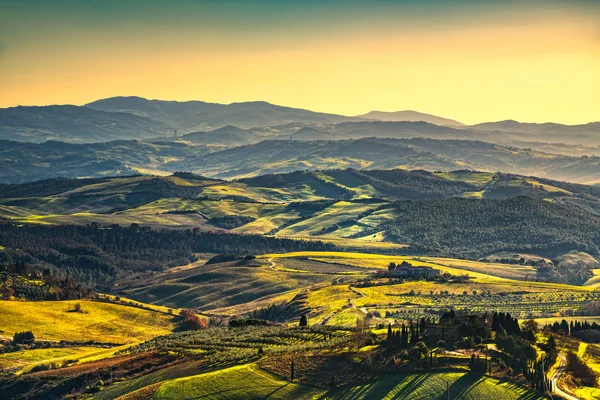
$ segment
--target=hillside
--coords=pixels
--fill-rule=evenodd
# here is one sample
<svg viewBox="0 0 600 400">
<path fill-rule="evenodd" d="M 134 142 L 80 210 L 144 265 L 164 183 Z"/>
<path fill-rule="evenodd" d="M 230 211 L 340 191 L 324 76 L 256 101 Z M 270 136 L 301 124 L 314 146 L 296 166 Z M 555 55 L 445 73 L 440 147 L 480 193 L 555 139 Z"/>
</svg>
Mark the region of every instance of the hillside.
<svg viewBox="0 0 600 400">
<path fill-rule="evenodd" d="M 29 330 L 33 330 L 39 339 L 58 341 L 62 340 L 83 342 L 92 341 L 116 344 L 135 343 L 173 332 L 180 323 L 177 317 L 168 314 L 164 311 L 159 311 L 108 303 L 83 300 L 81 301 L 59 301 L 25 302 L 0 301 L 0 322 L 1 330 L 0 334 L 12 337 L 14 333 Z M 76 303 L 81 304 L 81 312 L 73 311 Z"/>
<path fill-rule="evenodd" d="M 168 134 L 171 130 L 168 126 L 160 122 L 127 113 L 109 112 L 83 107 L 68 105 L 56 105 L 41 107 L 29 107 L 23 106 L 0 109 L 0 139 L 39 143 L 49 140 L 57 140 L 78 143 L 103 142 L 113 140 L 136 139 L 144 139 Z"/>
<path fill-rule="evenodd" d="M 388 112 L 378 111 L 374 111 L 358 116 L 362 118 L 384 121 L 422 121 L 442 126 L 463 126 L 464 124 L 455 120 L 445 118 L 429 114 L 408 110 L 403 111 Z"/>
<path fill-rule="evenodd" d="M 174 101 L 150 100 L 138 97 L 113 97 L 86 104 L 86 108 L 112 112 L 124 112 L 146 117 L 184 133 L 205 130 L 215 129 L 230 125 L 234 125 L 244 129 L 258 126 L 277 125 L 293 122 L 332 123 L 354 119 L 345 116 L 315 112 L 306 110 L 279 106 L 262 101 L 222 104 L 193 101 L 180 102 Z"/>
<path fill-rule="evenodd" d="M 596 232 L 600 222 L 600 188 L 509 174 L 467 171 L 441 172 L 394 170 L 363 170 L 347 169 L 267 175 L 230 182 L 183 173 L 165 177 L 138 177 L 91 180 L 69 180 L 43 181 L 21 185 L 0 185 L 0 215 L 15 222 L 33 224 L 28 230 L 42 223 L 35 233 L 49 241 L 53 225 L 85 224 L 96 223 L 101 226 L 138 224 L 160 229 L 175 229 L 181 231 L 178 244 L 159 257 L 168 255 L 173 260 L 192 259 L 191 251 L 210 251 L 219 232 L 328 240 L 341 246 L 340 240 L 364 248 L 381 241 L 410 246 L 406 251 L 435 254 L 481 256 L 502 251 L 534 252 L 553 257 L 573 249 L 598 255 L 599 242 Z M 187 237 L 183 230 L 193 228 L 208 235 L 212 230 L 216 236 L 205 236 L 211 245 L 199 243 L 193 236 Z M 124 256 L 112 255 L 113 249 L 102 247 L 93 254 L 113 264 Z M 1 245 L 8 247 L 18 244 L 18 231 L 11 231 Z M 233 240 L 238 249 L 247 249 L 248 243 L 234 235 L 221 244 Z M 94 242 L 99 231 L 92 229 L 78 232 Z M 266 241 L 261 246 L 289 246 Z M 170 233 L 164 246 L 171 246 L 174 239 Z M 150 251 L 145 265 L 158 255 Z M 104 262 L 99 264 L 107 272 L 112 270 Z M 130 232 L 124 230 L 117 234 L 129 237 Z"/>
<path fill-rule="evenodd" d="M 150 143 L 134 141 L 113 141 L 105 143 L 87 144 L 75 144 L 53 141 L 49 141 L 42 143 L 28 143 L 9 141 L 0 141 L 0 183 L 20 183 L 48 178 L 63 177 L 61 178 L 99 177 L 140 174 L 138 173 L 160 174 L 170 170 L 169 164 L 178 161 L 182 161 L 186 158 L 207 153 L 212 150 L 204 146 L 192 146 L 185 144 L 173 142 L 162 142 Z"/>
<path fill-rule="evenodd" d="M 474 131 L 501 133 L 515 133 L 528 135 L 531 140 L 542 142 L 597 146 L 600 142 L 600 122 L 592 122 L 587 124 L 577 125 L 566 125 L 554 123 L 544 123 L 540 124 L 534 123 L 524 123 L 512 120 L 484 123 L 468 126 L 467 129 Z"/>
<path fill-rule="evenodd" d="M 364 138 L 352 140 L 283 140 L 279 141 L 269 140 L 254 144 L 226 149 L 219 152 L 186 158 L 183 162 L 173 163 L 172 167 L 188 170 L 207 176 L 232 179 L 264 174 L 288 172 L 299 170 L 310 170 L 340 168 L 373 169 L 403 168 L 408 169 L 424 169 L 432 171 L 447 171 L 463 169 L 498 171 L 585 183 L 594 183 L 600 180 L 600 157 L 574 157 L 545 153 L 530 149 L 523 149 L 470 140 L 438 140 L 423 138 L 401 139 Z"/>
</svg>

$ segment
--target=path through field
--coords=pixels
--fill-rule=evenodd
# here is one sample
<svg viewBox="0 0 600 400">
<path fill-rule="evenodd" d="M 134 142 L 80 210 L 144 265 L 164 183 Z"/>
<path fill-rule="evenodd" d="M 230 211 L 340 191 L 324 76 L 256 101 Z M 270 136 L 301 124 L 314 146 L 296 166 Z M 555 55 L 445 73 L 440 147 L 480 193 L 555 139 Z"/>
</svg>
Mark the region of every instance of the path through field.
<svg viewBox="0 0 600 400">
<path fill-rule="evenodd" d="M 350 302 L 353 308 L 357 308 L 359 310 L 365 315 L 367 315 L 368 311 L 367 311 L 366 307 L 357 307 L 355 301 L 357 300 L 355 299 L 354 299 Z M 350 286 L 349 289 L 360 296 L 360 298 L 364 298 L 368 296 L 367 295 L 356 288 Z"/>
<path fill-rule="evenodd" d="M 559 366 L 552 376 L 551 380 L 553 384 L 554 389 L 554 393 L 568 400 L 578 400 L 577 398 L 567 393 L 560 389 L 557 383 L 566 368 L 567 363 L 566 358 L 563 354 L 559 354 L 558 358 Z"/>
</svg>

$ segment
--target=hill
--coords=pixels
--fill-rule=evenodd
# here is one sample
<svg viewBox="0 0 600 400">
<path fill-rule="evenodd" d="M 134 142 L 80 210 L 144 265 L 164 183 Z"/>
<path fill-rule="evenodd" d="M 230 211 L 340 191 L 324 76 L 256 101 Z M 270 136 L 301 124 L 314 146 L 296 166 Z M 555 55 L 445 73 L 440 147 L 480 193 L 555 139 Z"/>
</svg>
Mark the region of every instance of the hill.
<svg viewBox="0 0 600 400">
<path fill-rule="evenodd" d="M 461 170 L 450 172 L 345 169 L 265 175 L 231 182 L 211 179 L 187 173 L 163 177 L 144 176 L 88 180 L 55 180 L 19 185 L 0 185 L 0 215 L 18 224 L 27 223 L 27 227 L 5 229 L 2 245 L 6 247 L 2 254 L 10 260 L 25 250 L 37 262 L 55 262 L 64 267 L 72 265 L 74 256 L 92 256 L 85 264 L 111 275 L 116 265 L 135 270 L 150 268 L 153 260 L 176 261 L 193 260 L 193 251 L 245 251 L 281 247 L 322 246 L 314 240 L 325 240 L 338 245 L 364 248 L 389 244 L 409 246 L 402 251 L 424 254 L 460 255 L 478 257 L 505 251 L 552 257 L 574 250 L 599 255 L 596 231 L 600 224 L 600 188 L 519 175 Z M 91 228 L 78 228 L 77 233 L 90 246 L 85 253 L 66 251 L 59 259 L 39 251 L 35 242 L 40 240 L 47 246 L 71 233 L 73 227 L 52 229 L 52 225 L 87 224 L 99 224 Z M 100 226 L 139 224 L 158 229 L 175 229 L 180 233 L 164 233 L 145 230 L 110 230 L 111 234 L 128 249 L 145 248 L 143 261 L 133 253 L 118 253 L 110 244 L 113 238 L 106 237 Z M 310 239 L 309 243 L 277 242 L 273 237 Z M 26 238 L 35 232 L 37 239 L 30 244 Z M 227 231 L 241 235 L 219 236 Z M 184 231 L 195 228 L 196 234 Z"/>
<path fill-rule="evenodd" d="M 300 109 L 278 106 L 262 101 L 222 104 L 193 101 L 180 102 L 174 101 L 150 100 L 138 97 L 113 97 L 86 104 L 88 108 L 102 111 L 130 113 L 149 118 L 162 124 L 167 125 L 184 133 L 205 130 L 217 129 L 229 125 L 234 125 L 241 128 L 249 128 L 259 126 L 276 125 L 294 122 L 331 123 L 350 120 L 354 118 L 338 115 L 321 113 Z"/>
<path fill-rule="evenodd" d="M 23 106 L 0 109 L 0 139 L 39 143 L 51 140 L 85 143 L 127 139 L 142 139 L 166 135 L 171 129 L 165 124 L 132 114 L 117 112 L 107 112 L 90 108 L 67 105 L 56 105 L 41 107 L 27 107 Z"/>
<path fill-rule="evenodd" d="M 170 170 L 169 164 L 190 157 L 204 154 L 212 150 L 204 146 L 193 146 L 181 143 L 171 142 L 162 142 L 150 143 L 134 141 L 113 141 L 105 143 L 85 144 L 76 144 L 53 141 L 49 141 L 42 143 L 29 143 L 0 140 L 0 182 L 7 183 L 20 183 L 48 178 L 60 177 L 65 178 L 90 177 L 99 177 L 140 174 L 138 173 L 162 174 Z"/>
<path fill-rule="evenodd" d="M 247 144 L 254 138 L 248 131 L 239 128 L 235 126 L 228 125 L 211 131 L 201 132 L 193 132 L 182 136 L 180 140 L 188 141 L 197 144 L 218 144 L 226 146 L 237 146 Z"/>
<path fill-rule="evenodd" d="M 178 317 L 156 310 L 109 303 L 84 300 L 75 301 L 50 301 L 32 302 L 0 301 L 0 325 L 2 330 L 0 334 L 12 337 L 14 333 L 29 330 L 33 331 L 37 339 L 56 341 L 62 340 L 67 341 L 84 342 L 91 341 L 118 344 L 135 343 L 173 332 L 179 325 Z M 81 305 L 81 312 L 74 311 L 77 303 Z"/>
<path fill-rule="evenodd" d="M 425 138 L 401 139 L 387 139 L 370 137 L 350 140 L 267 140 L 254 144 L 226 149 L 221 151 L 187 158 L 183 161 L 173 163 L 172 167 L 182 170 L 190 170 L 203 175 L 221 178 L 243 178 L 263 174 L 289 172 L 300 170 L 312 170 L 337 168 L 380 169 L 400 168 L 409 169 L 424 169 L 432 171 L 447 171 L 463 169 L 498 171 L 585 183 L 593 183 L 600 180 L 600 157 L 574 157 L 545 153 L 530 149 L 522 149 L 472 140 L 437 140 Z"/>
<path fill-rule="evenodd" d="M 429 114 L 408 110 L 403 111 L 388 112 L 378 111 L 372 111 L 366 114 L 360 115 L 358 117 L 367 119 L 371 119 L 383 121 L 410 121 L 414 122 L 418 121 L 422 121 L 442 126 L 463 126 L 464 124 L 455 120 L 444 118 Z"/>
<path fill-rule="evenodd" d="M 598 146 L 600 138 L 600 122 L 594 122 L 586 124 L 576 125 L 566 125 L 554 123 L 524 123 L 512 120 L 493 122 L 478 124 L 467 127 L 470 130 L 500 133 L 504 132 L 528 135 L 530 139 L 541 142 L 557 143 L 566 143 L 568 144 Z"/>
</svg>

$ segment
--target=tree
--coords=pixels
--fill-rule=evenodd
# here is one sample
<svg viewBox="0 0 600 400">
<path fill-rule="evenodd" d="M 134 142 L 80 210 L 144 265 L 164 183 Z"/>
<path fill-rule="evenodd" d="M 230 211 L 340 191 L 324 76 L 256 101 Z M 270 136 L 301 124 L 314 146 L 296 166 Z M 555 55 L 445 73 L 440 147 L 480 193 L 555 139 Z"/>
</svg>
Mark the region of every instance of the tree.
<svg viewBox="0 0 600 400">
<path fill-rule="evenodd" d="M 307 327 L 308 325 L 308 320 L 306 316 L 307 315 L 302 315 L 299 322 L 299 326 L 302 327 Z"/>
<path fill-rule="evenodd" d="M 184 324 L 188 330 L 198 330 L 206 328 L 208 325 L 208 320 L 204 319 L 199 316 L 191 309 L 182 309 L 179 315 L 184 318 Z"/>
<path fill-rule="evenodd" d="M 416 343 L 415 344 L 409 351 L 408 355 L 410 360 L 416 363 L 423 359 L 423 358 L 427 356 L 429 350 L 425 344 L 425 343 L 421 341 Z"/>
<path fill-rule="evenodd" d="M 35 337 L 32 331 L 26 331 L 22 332 L 18 332 L 14 334 L 13 338 L 13 342 L 16 344 L 31 344 L 35 341 Z"/>
<path fill-rule="evenodd" d="M 290 381 L 292 381 L 294 380 L 295 368 L 294 360 L 291 361 L 290 376 Z"/>
</svg>

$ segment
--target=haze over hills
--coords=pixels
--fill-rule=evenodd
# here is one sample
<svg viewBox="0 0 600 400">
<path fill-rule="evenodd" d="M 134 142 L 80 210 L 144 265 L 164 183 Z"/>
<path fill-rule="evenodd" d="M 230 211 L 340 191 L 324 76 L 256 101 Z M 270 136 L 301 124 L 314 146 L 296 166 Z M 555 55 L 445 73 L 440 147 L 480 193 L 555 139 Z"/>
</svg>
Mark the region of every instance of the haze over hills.
<svg viewBox="0 0 600 400">
<path fill-rule="evenodd" d="M 560 143 L 579 145 L 598 146 L 600 143 L 600 122 L 591 122 L 587 124 L 575 125 L 567 125 L 552 123 L 545 123 L 541 124 L 533 123 L 524 123 L 511 120 L 504 121 L 484 123 L 468 126 L 469 130 L 491 132 L 500 135 L 507 133 L 511 133 L 525 135 L 522 140 L 534 140 L 539 142 Z"/>
<path fill-rule="evenodd" d="M 0 109 L 0 139 L 24 141 L 29 142 L 43 142 L 49 140 L 58 140 L 72 142 L 99 142 L 124 139 L 145 139 L 167 134 L 170 130 L 167 125 L 128 113 L 98 111 L 90 108 L 67 105 L 56 106 L 32 107 L 23 106 Z"/>
<path fill-rule="evenodd" d="M 600 157 L 577 157 L 546 153 L 530 149 L 521 149 L 472 140 L 443 140 L 422 138 L 399 139 L 366 138 L 342 140 L 265 140 L 247 145 L 230 147 L 226 140 L 202 138 L 202 144 L 173 141 L 115 141 L 91 144 L 76 144 L 51 141 L 39 144 L 7 141 L 0 141 L 0 182 L 17 183 L 53 177 L 94 177 L 128 175 L 133 173 L 162 174 L 185 170 L 211 177 L 233 179 L 272 173 L 339 168 L 376 169 L 400 168 L 405 169 L 423 169 L 433 171 L 447 171 L 467 168 L 476 170 L 509 172 L 584 183 L 600 183 Z M 237 128 L 227 128 L 223 131 L 238 132 Z M 198 133 L 202 137 L 209 133 Z"/>
<path fill-rule="evenodd" d="M 226 104 L 209 103 L 200 101 L 187 101 L 183 102 L 155 100 L 149 100 L 138 97 L 113 97 L 86 104 L 86 107 L 103 111 L 131 113 L 158 121 L 182 132 L 216 129 L 229 125 L 245 128 L 260 126 L 284 124 L 290 122 L 331 123 L 352 120 L 357 118 L 274 105 L 263 101 L 246 102 Z"/>
<path fill-rule="evenodd" d="M 421 121 L 443 126 L 464 126 L 464 124 L 458 121 L 420 112 L 409 110 L 402 111 L 389 112 L 379 111 L 374 111 L 358 116 L 359 118 L 372 119 L 383 121 L 409 121 L 416 122 Z"/>
<path fill-rule="evenodd" d="M 175 101 L 148 100 L 140 97 L 114 97 L 93 102 L 81 107 L 77 106 L 16 107 L 0 109 L 0 139 L 34 142 L 57 140 L 78 143 L 104 142 L 114 140 L 146 140 L 158 138 L 163 141 L 182 138 L 198 144 L 221 144 L 232 146 L 258 142 L 268 138 L 292 137 L 298 140 L 332 140 L 367 137 L 402 138 L 471 139 L 521 147 L 532 144 L 566 143 L 572 146 L 600 146 L 600 122 L 581 125 L 541 124 L 530 124 L 513 121 L 493 122 L 466 126 L 457 121 L 428 114 L 406 111 L 386 113 L 376 111 L 357 117 L 330 114 L 274 105 L 264 102 L 252 102 L 219 104 L 196 101 L 179 102 Z M 598 150 L 578 150 L 573 154 L 596 154 Z M 557 148 L 555 152 L 564 152 Z"/>
</svg>

